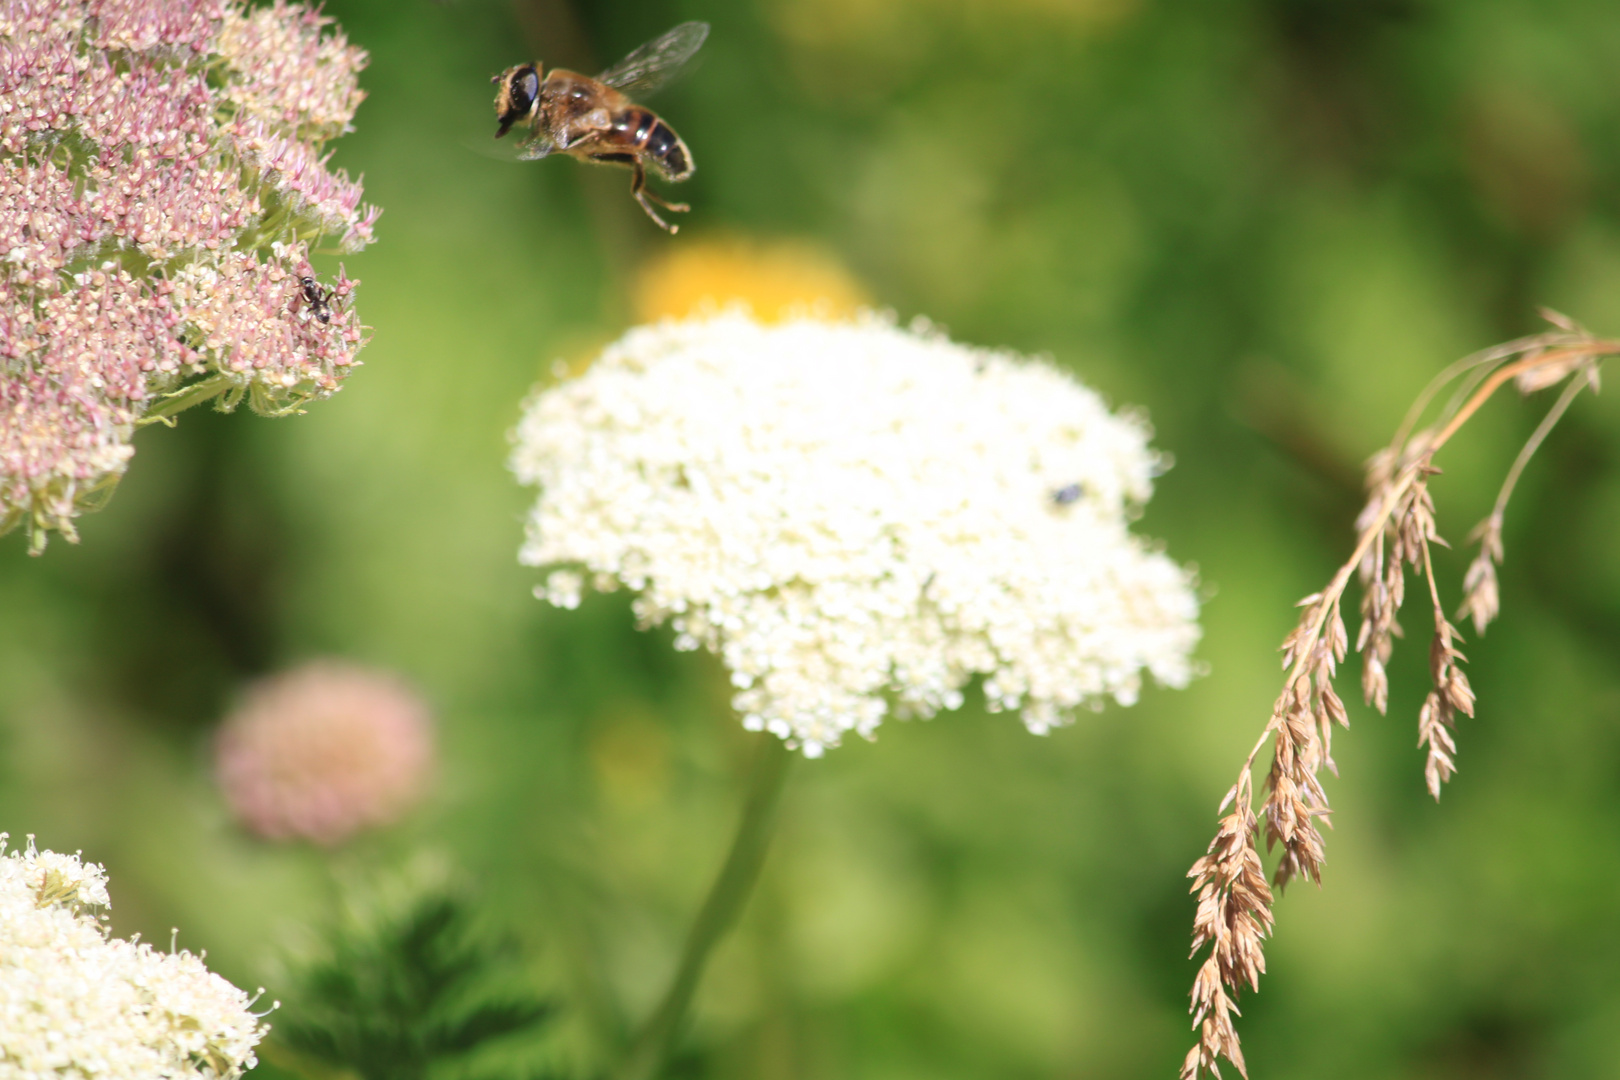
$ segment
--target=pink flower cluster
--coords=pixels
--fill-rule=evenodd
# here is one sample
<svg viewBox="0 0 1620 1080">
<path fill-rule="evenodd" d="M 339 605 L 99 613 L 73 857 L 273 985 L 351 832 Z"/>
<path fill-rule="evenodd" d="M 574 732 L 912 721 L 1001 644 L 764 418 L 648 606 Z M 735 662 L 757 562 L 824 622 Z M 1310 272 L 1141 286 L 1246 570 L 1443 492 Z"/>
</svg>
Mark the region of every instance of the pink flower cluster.
<svg viewBox="0 0 1620 1080">
<path fill-rule="evenodd" d="M 311 662 L 254 684 L 220 730 L 216 745 L 216 775 L 224 796 L 240 821 L 252 832 L 269 840 L 302 839 L 325 845 L 336 844 L 365 829 L 394 823 L 421 797 L 433 772 L 434 752 L 431 718 L 422 698 L 388 674 L 334 660 Z"/>
<path fill-rule="evenodd" d="M 134 428 L 210 398 L 229 409 L 244 400 L 261 413 L 284 413 L 338 390 L 366 337 L 351 304 L 353 280 L 320 281 L 308 258 L 315 251 L 354 252 L 371 242 L 378 210 L 362 203 L 362 185 L 330 165 L 325 143 L 345 132 L 363 95 L 356 82 L 367 57 L 316 11 L 284 0 L 249 9 L 243 0 L 5 0 L 0 5 L 0 533 L 23 524 L 40 551 L 51 528 L 74 539 L 72 518 L 127 468 Z"/>
</svg>

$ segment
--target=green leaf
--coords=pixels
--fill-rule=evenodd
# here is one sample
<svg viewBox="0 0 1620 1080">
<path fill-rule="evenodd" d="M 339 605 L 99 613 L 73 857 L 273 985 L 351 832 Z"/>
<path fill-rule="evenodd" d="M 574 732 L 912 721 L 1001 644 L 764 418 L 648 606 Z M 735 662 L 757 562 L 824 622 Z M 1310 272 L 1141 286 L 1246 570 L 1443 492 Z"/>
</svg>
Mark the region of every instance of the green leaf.
<svg viewBox="0 0 1620 1080">
<path fill-rule="evenodd" d="M 422 1080 L 441 1065 L 458 1062 L 494 1041 L 540 1030 L 556 1013 L 554 1005 L 533 995 L 512 990 L 510 975 L 516 950 L 509 943 L 474 931 L 464 901 L 447 893 L 435 891 L 390 912 L 372 915 L 368 925 L 355 925 L 331 932 L 325 955 L 298 970 L 273 1032 L 274 1043 L 284 1051 L 275 1064 L 321 1080 L 311 1066 L 370 1080 Z"/>
</svg>

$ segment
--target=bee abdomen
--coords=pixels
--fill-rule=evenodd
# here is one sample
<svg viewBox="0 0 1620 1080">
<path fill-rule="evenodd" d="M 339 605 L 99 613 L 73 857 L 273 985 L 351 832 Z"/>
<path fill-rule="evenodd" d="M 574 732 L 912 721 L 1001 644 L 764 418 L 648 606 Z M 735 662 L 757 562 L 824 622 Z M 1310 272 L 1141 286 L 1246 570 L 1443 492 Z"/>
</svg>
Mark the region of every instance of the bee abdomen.
<svg viewBox="0 0 1620 1080">
<path fill-rule="evenodd" d="M 644 145 L 646 153 L 655 160 L 671 181 L 684 180 L 692 173 L 693 167 L 689 153 L 683 142 L 669 126 L 661 120 L 656 120 L 647 134 Z"/>
</svg>

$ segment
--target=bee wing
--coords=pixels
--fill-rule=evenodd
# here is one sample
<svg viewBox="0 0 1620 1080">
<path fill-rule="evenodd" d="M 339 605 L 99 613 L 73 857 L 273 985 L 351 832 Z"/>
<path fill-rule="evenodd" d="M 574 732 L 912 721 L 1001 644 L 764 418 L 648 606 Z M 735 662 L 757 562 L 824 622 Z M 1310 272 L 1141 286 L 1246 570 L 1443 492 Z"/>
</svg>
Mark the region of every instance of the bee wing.
<svg viewBox="0 0 1620 1080">
<path fill-rule="evenodd" d="M 523 161 L 535 160 L 546 157 L 556 149 L 556 144 L 547 136 L 537 130 L 528 137 L 520 141 L 517 145 L 517 159 Z"/>
<path fill-rule="evenodd" d="M 600 74 L 596 79 L 631 96 L 649 93 L 673 78 L 705 42 L 710 30 L 708 22 L 690 21 L 682 23 L 633 51 L 617 64 Z"/>
<path fill-rule="evenodd" d="M 548 156 L 557 150 L 556 144 L 548 137 L 538 132 L 515 140 L 466 139 L 461 142 L 463 147 L 483 157 L 510 163 L 534 160 Z"/>
</svg>

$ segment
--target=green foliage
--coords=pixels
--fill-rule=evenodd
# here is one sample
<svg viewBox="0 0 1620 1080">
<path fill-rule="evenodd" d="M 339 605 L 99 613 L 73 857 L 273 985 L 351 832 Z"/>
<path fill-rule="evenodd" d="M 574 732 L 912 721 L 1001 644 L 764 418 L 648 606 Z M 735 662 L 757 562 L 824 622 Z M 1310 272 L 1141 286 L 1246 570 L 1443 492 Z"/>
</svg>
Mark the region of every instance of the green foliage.
<svg viewBox="0 0 1620 1080">
<path fill-rule="evenodd" d="M 1276 646 L 1348 548 L 1362 460 L 1386 441 L 1419 387 L 1452 358 L 1537 327 L 1542 302 L 1609 336 L 1620 331 L 1620 29 L 1613 0 L 407 0 L 330 0 L 324 7 L 371 56 L 364 103 L 334 157 L 384 209 L 375 246 L 345 261 L 374 339 L 346 390 L 307 415 L 269 422 L 189 410 L 174 429 L 136 435 L 137 461 L 109 508 L 82 521 L 84 540 L 31 559 L 17 536 L 0 542 L 0 828 L 110 865 L 116 930 L 208 948 L 210 965 L 251 989 L 280 925 L 321 921 L 328 893 L 314 853 L 254 842 L 226 823 L 205 764 L 209 734 L 245 678 L 329 653 L 398 669 L 437 703 L 445 773 L 434 802 L 390 841 L 450 848 L 479 882 L 480 915 L 549 934 L 539 961 L 568 1004 L 544 1031 L 587 1070 L 605 1066 L 665 983 L 736 816 L 742 742 L 719 665 L 638 631 L 622 594 L 561 613 L 536 602 L 515 554 L 528 501 L 503 467 L 520 400 L 556 359 L 576 362 L 627 326 L 637 264 L 716 235 L 811 239 L 856 273 L 877 303 L 939 320 L 960 340 L 1046 352 L 1121 404 L 1143 405 L 1174 458 L 1142 525 L 1209 582 L 1203 680 L 1037 739 L 975 704 L 926 724 L 893 724 L 795 772 L 753 904 L 712 964 L 681 1046 L 680 1076 L 706 1080 L 1028 1080 L 1172 1077 L 1188 1046 L 1189 866 L 1208 844 L 1217 804 L 1279 690 Z M 1389 717 L 1351 706 L 1353 729 L 1338 737 L 1324 888 L 1288 891 L 1259 991 L 1240 1002 L 1253 1080 L 1615 1076 L 1620 995 L 1620 393 L 1576 404 L 1526 475 L 1508 518 L 1500 621 L 1466 646 L 1480 710 L 1458 733 L 1460 771 L 1437 808 L 1424 790 L 1415 719 L 1426 688 L 1422 603 L 1402 614 L 1413 639 L 1394 657 Z M 463 149 L 493 145 L 490 74 L 531 58 L 593 72 L 678 21 L 711 21 L 701 67 L 650 103 L 692 147 L 697 176 L 665 192 L 694 204 L 677 237 L 663 236 L 630 200 L 625 174 L 557 159 L 512 166 Z M 1475 421 L 1433 483 L 1451 553 L 1435 552 L 1448 611 L 1468 555 L 1462 544 L 1542 409 L 1503 399 Z"/>
<path fill-rule="evenodd" d="M 275 1047 L 267 1055 L 274 1063 L 313 1063 L 321 1069 L 370 1080 L 415 1080 L 440 1074 L 495 1040 L 536 1032 L 554 1017 L 553 1004 L 510 989 L 493 992 L 489 986 L 510 969 L 513 953 L 508 944 L 474 932 L 464 901 L 440 893 L 420 897 L 395 914 L 382 916 L 370 927 L 333 932 L 328 954 L 300 970 L 274 1024 Z"/>
</svg>

